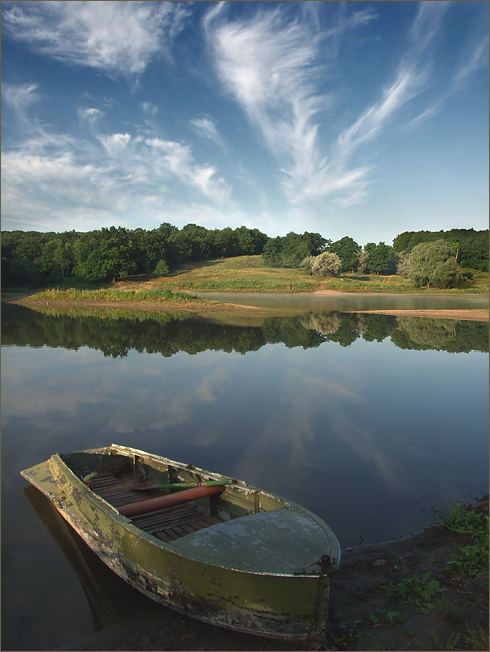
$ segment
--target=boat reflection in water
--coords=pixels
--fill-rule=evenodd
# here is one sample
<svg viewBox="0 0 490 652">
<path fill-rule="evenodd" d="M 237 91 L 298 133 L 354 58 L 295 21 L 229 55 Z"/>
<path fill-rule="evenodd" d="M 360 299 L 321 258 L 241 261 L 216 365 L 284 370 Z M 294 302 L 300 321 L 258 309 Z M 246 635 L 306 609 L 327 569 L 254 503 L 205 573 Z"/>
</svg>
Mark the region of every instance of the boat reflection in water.
<svg viewBox="0 0 490 652">
<path fill-rule="evenodd" d="M 76 532 L 59 513 L 50 500 L 34 486 L 30 485 L 22 492 L 54 541 L 59 547 L 76 573 L 85 593 L 92 616 L 94 632 L 98 632 L 106 628 L 152 610 L 168 611 L 174 616 L 173 612 L 155 603 L 131 587 L 108 568 L 86 544 Z"/>
</svg>

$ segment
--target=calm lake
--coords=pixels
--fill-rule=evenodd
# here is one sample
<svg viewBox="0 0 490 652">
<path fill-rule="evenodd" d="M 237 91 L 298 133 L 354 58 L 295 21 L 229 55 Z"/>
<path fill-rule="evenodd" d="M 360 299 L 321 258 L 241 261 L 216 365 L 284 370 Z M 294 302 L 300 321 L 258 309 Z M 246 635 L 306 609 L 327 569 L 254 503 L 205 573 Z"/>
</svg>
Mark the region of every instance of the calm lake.
<svg viewBox="0 0 490 652">
<path fill-rule="evenodd" d="M 221 300 L 249 303 L 276 310 L 275 316 L 237 312 L 204 317 L 114 310 L 61 312 L 49 305 L 37 310 L 2 303 L 2 650 L 52 650 L 109 622 L 97 609 L 68 551 L 70 538 L 25 480 L 18 473 L 55 453 L 120 443 L 245 480 L 310 508 L 331 526 L 344 548 L 408 536 L 433 522 L 433 508 L 444 509 L 452 499 L 473 499 L 488 491 L 488 358 L 489 342 L 488 323 L 341 313 L 370 308 L 488 308 L 488 297 L 218 295 Z M 108 591 L 112 579 L 101 570 L 94 571 L 101 591 Z M 126 604 L 137 603 L 139 595 L 128 589 L 124 596 Z"/>
</svg>

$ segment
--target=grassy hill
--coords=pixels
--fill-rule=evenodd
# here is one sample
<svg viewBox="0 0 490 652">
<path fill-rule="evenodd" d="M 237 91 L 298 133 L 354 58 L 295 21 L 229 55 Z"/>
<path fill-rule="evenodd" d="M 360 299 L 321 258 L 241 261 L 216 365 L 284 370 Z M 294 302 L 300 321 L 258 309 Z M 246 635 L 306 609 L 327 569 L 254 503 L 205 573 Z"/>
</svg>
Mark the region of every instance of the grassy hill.
<svg viewBox="0 0 490 652">
<path fill-rule="evenodd" d="M 274 292 L 312 292 L 320 290 L 330 290 L 342 292 L 367 293 L 465 294 L 489 293 L 488 274 L 472 270 L 474 276 L 464 289 L 443 290 L 422 288 L 415 288 L 413 282 L 399 276 L 366 275 L 347 273 L 343 279 L 332 277 L 323 278 L 306 275 L 302 270 L 265 267 L 261 256 L 242 256 L 233 258 L 215 260 L 186 266 L 166 277 L 154 278 L 147 276 L 130 277 L 120 280 L 117 284 L 118 289 L 163 289 L 191 291 Z"/>
</svg>

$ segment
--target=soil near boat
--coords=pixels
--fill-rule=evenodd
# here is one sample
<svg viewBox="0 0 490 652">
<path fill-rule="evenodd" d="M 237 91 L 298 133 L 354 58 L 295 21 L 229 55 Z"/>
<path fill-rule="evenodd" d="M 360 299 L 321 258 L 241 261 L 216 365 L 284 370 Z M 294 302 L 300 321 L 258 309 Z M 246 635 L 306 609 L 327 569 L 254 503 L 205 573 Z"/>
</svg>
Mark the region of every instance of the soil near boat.
<svg viewBox="0 0 490 652">
<path fill-rule="evenodd" d="M 488 599 L 475 591 L 471 583 L 458 581 L 448 570 L 447 561 L 465 541 L 463 535 L 450 535 L 441 528 L 435 526 L 407 538 L 382 544 L 344 549 L 340 569 L 333 575 L 330 608 L 329 638 L 323 650 L 342 650 L 392 649 L 401 650 L 454 649 L 470 649 L 465 647 L 446 647 L 465 635 L 469 629 L 488 628 Z M 164 608 L 145 598 L 132 617 L 89 636 L 72 642 L 57 649 L 68 650 L 280 650 L 296 649 L 285 643 L 238 633 L 207 625 Z M 439 583 L 440 591 L 432 602 L 435 606 L 426 613 L 418 613 L 417 605 L 407 601 L 400 603 L 387 601 L 386 587 L 392 582 L 396 584 L 408 578 L 421 577 L 427 573 Z M 373 622 L 373 614 L 391 614 L 392 623 Z"/>
</svg>

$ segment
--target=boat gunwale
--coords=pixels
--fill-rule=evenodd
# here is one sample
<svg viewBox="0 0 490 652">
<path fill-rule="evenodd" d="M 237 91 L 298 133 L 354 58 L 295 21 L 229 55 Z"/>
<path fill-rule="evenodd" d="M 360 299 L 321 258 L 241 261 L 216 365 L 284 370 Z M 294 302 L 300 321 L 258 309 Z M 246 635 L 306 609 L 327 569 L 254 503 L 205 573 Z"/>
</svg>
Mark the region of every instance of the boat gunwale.
<svg viewBox="0 0 490 652">
<path fill-rule="evenodd" d="M 282 577 L 291 578 L 318 579 L 322 571 L 307 573 L 302 573 L 297 570 L 288 572 L 259 571 L 237 568 L 232 564 L 222 563 L 217 559 L 192 550 L 181 550 L 171 542 L 166 542 L 156 536 L 145 531 L 132 523 L 131 519 L 123 515 L 110 503 L 84 483 L 68 465 L 60 454 L 56 453 L 49 458 L 68 478 L 69 482 L 73 485 L 90 501 L 95 504 L 96 508 L 104 511 L 107 517 L 115 521 L 117 525 L 138 538 L 143 539 L 159 549 L 164 553 L 168 552 L 182 559 L 189 559 L 196 563 L 228 570 L 245 575 Z M 335 535 L 326 523 L 318 516 L 306 508 L 275 494 L 247 484 L 243 481 L 237 480 L 237 484 L 225 485 L 225 490 L 241 489 L 248 493 L 259 492 L 265 496 L 271 497 L 281 502 L 284 508 L 290 507 L 295 508 L 319 525 L 326 536 L 326 542 L 331 544 L 333 534 L 333 542 L 337 544 L 333 561 L 333 571 L 339 567 L 341 554 L 340 545 Z M 143 458 L 148 458 L 159 464 L 164 464 L 194 473 L 208 475 L 217 480 L 230 478 L 221 474 L 214 473 L 194 466 L 190 467 L 186 464 L 130 447 L 121 446 L 113 443 L 111 446 L 72 452 L 65 455 L 102 453 L 108 455 L 110 450 L 127 457 L 135 454 Z M 56 507 L 63 515 L 70 514 L 69 508 L 53 500 L 53 496 L 38 485 L 36 485 L 44 494 L 53 501 Z M 77 532 L 85 539 L 81 533 L 86 527 L 83 522 L 77 527 L 72 516 L 69 521 Z M 30 481 L 28 476 L 21 472 L 26 479 Z M 243 516 L 236 519 L 247 518 Z"/>
</svg>

